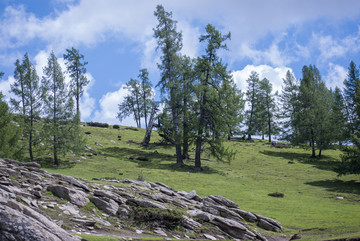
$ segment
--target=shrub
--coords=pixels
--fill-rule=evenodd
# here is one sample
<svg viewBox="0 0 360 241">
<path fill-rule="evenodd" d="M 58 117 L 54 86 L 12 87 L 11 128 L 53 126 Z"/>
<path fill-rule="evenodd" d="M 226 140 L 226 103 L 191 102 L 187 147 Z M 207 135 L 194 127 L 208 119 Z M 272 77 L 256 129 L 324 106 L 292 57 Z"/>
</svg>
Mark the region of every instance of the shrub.
<svg viewBox="0 0 360 241">
<path fill-rule="evenodd" d="M 87 122 L 87 125 L 90 126 L 94 127 L 107 128 L 109 127 L 109 124 L 105 123 L 93 122 Z"/>
<path fill-rule="evenodd" d="M 118 125 L 113 125 L 113 129 L 120 129 L 120 126 Z"/>
</svg>

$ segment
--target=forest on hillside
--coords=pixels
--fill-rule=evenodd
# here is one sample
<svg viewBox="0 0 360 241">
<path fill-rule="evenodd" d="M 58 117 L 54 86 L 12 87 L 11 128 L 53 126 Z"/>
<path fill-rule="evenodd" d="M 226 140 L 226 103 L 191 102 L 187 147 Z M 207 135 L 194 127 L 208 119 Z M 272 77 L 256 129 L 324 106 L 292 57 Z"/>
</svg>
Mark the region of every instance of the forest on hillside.
<svg viewBox="0 0 360 241">
<path fill-rule="evenodd" d="M 249 87 L 245 90 L 240 90 L 235 84 L 226 63 L 219 56 L 219 51 L 227 49 L 227 43 L 231 37 L 231 33 L 222 33 L 209 23 L 205 28 L 205 34 L 200 36 L 199 40 L 203 47 L 203 54 L 195 58 L 181 55 L 182 38 L 171 12 L 166 11 L 163 6 L 158 5 L 154 14 L 159 23 L 153 30 L 161 57 L 158 66 L 161 78 L 156 87 L 161 89 L 163 110 L 155 112 L 159 104 L 153 100 L 152 86 L 146 69 L 140 69 L 137 79 L 130 79 L 126 86 L 130 93 L 119 106 L 119 112 L 114 114 L 121 120 L 131 114 L 140 128 L 142 119 L 147 129 L 155 126 L 164 140 L 175 146 L 176 162 L 179 167 L 184 165 L 183 160 L 188 159 L 190 147 L 195 147 L 195 169 L 202 171 L 201 155 L 207 151 L 216 159 L 225 162 L 231 160 L 235 154 L 232 149 L 223 145 L 224 141 L 229 140 L 234 136 L 240 136 L 249 141 L 255 135 L 259 135 L 271 142 L 273 135 L 280 136 L 282 140 L 311 149 L 311 157 L 321 158 L 323 151 L 335 146 L 343 149 L 342 162 L 335 170 L 340 174 L 360 173 L 360 88 L 359 69 L 352 60 L 349 65 L 347 78 L 344 82 L 344 89 L 328 89 L 315 65 L 305 65 L 302 69 L 302 78 L 297 80 L 289 70 L 284 77 L 282 91 L 274 93 L 269 78 L 260 79 L 258 73 L 252 72 L 247 81 Z M 87 63 L 84 56 L 76 48 L 66 50 L 64 57 L 66 61 L 66 70 L 62 70 L 54 53 L 50 54 L 47 65 L 44 69 L 44 76 L 39 77 L 27 53 L 22 60 L 15 61 L 14 77 L 16 82 L 11 86 L 11 92 L 17 97 L 8 103 L 2 98 L 6 93 L 0 94 L 0 157 L 17 158 L 24 154 L 32 161 L 36 159 L 32 148 L 40 145 L 52 152 L 54 165 L 59 165 L 58 156 L 68 152 L 79 153 L 84 150 L 84 139 L 80 126 L 80 100 L 84 88 L 89 82 L 85 76 Z M 67 86 L 64 80 L 64 73 L 70 75 L 71 81 Z"/>
</svg>

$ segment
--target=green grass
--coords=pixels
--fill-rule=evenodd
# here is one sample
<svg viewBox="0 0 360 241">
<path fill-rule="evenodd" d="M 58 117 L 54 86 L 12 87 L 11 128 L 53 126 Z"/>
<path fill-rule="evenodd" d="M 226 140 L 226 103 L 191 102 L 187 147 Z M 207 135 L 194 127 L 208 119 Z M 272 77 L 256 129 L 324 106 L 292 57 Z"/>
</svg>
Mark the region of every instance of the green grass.
<svg viewBox="0 0 360 241">
<path fill-rule="evenodd" d="M 88 127 L 83 127 L 84 131 L 92 132 L 87 137 L 87 145 L 102 153 L 80 161 L 78 157 L 69 155 L 60 161 L 60 167 L 56 168 L 52 165 L 51 158 L 38 159 L 44 168 L 49 171 L 87 179 L 107 177 L 121 179 L 126 178 L 137 179 L 140 174 L 147 181 L 164 183 L 178 190 L 183 190 L 187 191 L 196 190 L 200 196 L 214 195 L 218 194 L 237 202 L 241 209 L 254 212 L 280 221 L 284 228 L 284 234 L 289 235 L 300 232 L 304 240 L 318 240 L 339 237 L 360 237 L 360 187 L 359 176 L 353 175 L 339 177 L 331 170 L 339 161 L 341 152 L 337 150 L 324 150 L 322 159 L 310 159 L 310 152 L 299 148 L 280 149 L 274 148 L 262 141 L 256 140 L 252 143 L 235 140 L 225 143 L 237 151 L 236 158 L 230 163 L 224 163 L 213 161 L 203 161 L 204 172 L 198 173 L 193 170 L 194 162 L 185 162 L 186 166 L 180 169 L 176 165 L 175 152 L 173 147 L 166 145 L 155 145 L 160 139 L 154 131 L 150 147 L 143 147 L 132 142 L 141 142 L 145 133 L 144 129 L 137 131 L 120 129 Z M 285 194 L 283 198 L 272 197 L 267 194 L 276 192 Z M 149 161 L 139 161 L 136 157 L 146 157 Z M 345 198 L 342 200 L 337 199 L 338 195 Z M 104 145 L 96 147 L 95 142 Z M 121 142 L 117 139 L 121 134 Z"/>
</svg>

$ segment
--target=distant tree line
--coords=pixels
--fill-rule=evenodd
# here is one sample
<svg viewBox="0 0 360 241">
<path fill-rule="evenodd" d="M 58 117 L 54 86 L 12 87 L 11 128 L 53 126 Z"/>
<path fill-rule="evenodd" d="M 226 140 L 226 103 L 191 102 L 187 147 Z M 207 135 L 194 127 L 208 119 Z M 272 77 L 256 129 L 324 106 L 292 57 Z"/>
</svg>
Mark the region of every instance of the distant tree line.
<svg viewBox="0 0 360 241">
<path fill-rule="evenodd" d="M 10 103 L 16 115 L 14 121 L 8 110 L 8 105 L 2 99 L 4 95 L 0 94 L 0 100 L 1 112 L 7 112 L 7 114 L 2 114 L 0 118 L 1 119 L 0 132 L 4 132 L 0 138 L 0 142 L 3 142 L 0 148 L 0 156 L 10 158 L 19 156 L 23 150 L 27 150 L 29 154 L 29 159 L 34 162 L 34 148 L 43 145 L 52 150 L 55 165 L 59 165 L 58 155 L 64 155 L 70 150 L 77 153 L 83 150 L 84 142 L 80 129 L 80 98 L 83 92 L 83 89 L 89 82 L 85 76 L 86 70 L 84 66 L 88 63 L 83 61 L 84 57 L 77 49 L 66 49 L 67 53 L 63 56 L 66 61 L 67 71 L 71 79 L 69 84 L 65 84 L 64 74 L 54 53 L 50 54 L 47 65 L 43 68 L 44 76 L 40 79 L 33 64 L 30 61 L 28 54 L 26 53 L 22 61 L 16 59 L 14 75 L 15 81 L 11 86 L 11 91 L 15 96 L 15 98 L 11 98 Z M 23 142 L 28 144 L 19 146 L 18 138 L 21 134 Z M 75 108 L 73 98 L 76 100 L 76 111 Z"/>
</svg>

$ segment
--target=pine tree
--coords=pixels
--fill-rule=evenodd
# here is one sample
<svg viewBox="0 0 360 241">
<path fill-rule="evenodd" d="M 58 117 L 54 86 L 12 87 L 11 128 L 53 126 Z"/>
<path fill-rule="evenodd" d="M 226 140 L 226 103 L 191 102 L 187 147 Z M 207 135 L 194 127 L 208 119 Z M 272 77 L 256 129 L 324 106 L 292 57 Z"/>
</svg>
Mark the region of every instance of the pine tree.
<svg viewBox="0 0 360 241">
<path fill-rule="evenodd" d="M 258 121 L 257 119 L 258 115 L 257 115 L 259 107 L 259 95 L 258 95 L 260 87 L 260 82 L 258 73 L 252 70 L 251 74 L 247 80 L 248 86 L 248 88 L 246 94 L 246 102 L 247 100 L 249 106 L 249 110 L 246 111 L 246 119 L 247 131 L 248 139 L 250 140 L 252 135 L 256 134 Z"/>
<path fill-rule="evenodd" d="M 196 68 L 199 84 L 197 87 L 197 95 L 199 108 L 199 112 L 196 142 L 195 157 L 195 167 L 198 171 L 202 171 L 201 164 L 201 154 L 204 143 L 207 143 L 210 147 L 211 154 L 221 161 L 226 154 L 226 151 L 221 144 L 220 134 L 224 133 L 228 134 L 226 119 L 221 117 L 224 112 L 223 107 L 221 104 L 219 90 L 223 82 L 231 79 L 226 67 L 218 56 L 217 51 L 221 49 L 227 49 L 225 41 L 230 38 L 230 33 L 223 35 L 211 25 L 209 23 L 206 27 L 206 34 L 200 37 L 200 42 L 204 42 L 207 44 L 205 54 L 200 58 L 198 58 Z M 209 132 L 212 132 L 213 138 L 206 137 Z M 227 154 L 231 154 L 229 151 Z"/>
<path fill-rule="evenodd" d="M 348 78 L 344 80 L 344 97 L 348 122 L 349 136 L 351 135 L 349 134 L 354 134 L 355 128 L 355 124 L 356 120 L 360 118 L 356 113 L 355 108 L 355 104 L 356 88 L 357 84 L 359 81 L 359 71 L 353 61 L 351 61 L 348 70 Z"/>
<path fill-rule="evenodd" d="M 346 109 L 342 92 L 337 86 L 332 94 L 333 100 L 332 114 L 332 118 L 331 121 L 333 126 L 333 130 L 334 140 L 338 142 L 340 146 L 347 140 L 347 126 Z"/>
<path fill-rule="evenodd" d="M 259 102 L 259 108 L 258 115 L 260 115 L 258 118 L 260 125 L 261 134 L 264 135 L 265 133 L 268 137 L 268 141 L 271 142 L 271 136 L 276 133 L 275 113 L 276 113 L 275 95 L 272 94 L 272 85 L 269 81 L 268 79 L 264 78 L 264 79 L 260 81 Z"/>
<path fill-rule="evenodd" d="M 161 49 L 162 54 L 161 59 L 161 63 L 157 65 L 161 72 L 161 78 L 157 86 L 160 86 L 161 93 L 166 95 L 166 104 L 168 105 L 171 112 L 171 120 L 173 127 L 172 129 L 175 143 L 177 163 L 178 166 L 183 166 L 181 146 L 180 120 L 181 110 L 181 98 L 182 94 L 180 92 L 181 88 L 180 73 L 180 51 L 182 47 L 182 34 L 176 31 L 176 21 L 172 19 L 172 12 L 166 12 L 162 5 L 158 5 L 154 14 L 158 20 L 158 24 L 154 31 L 154 35 L 157 40 L 158 48 Z"/>
<path fill-rule="evenodd" d="M 318 70 L 315 66 L 310 65 L 309 67 L 305 66 L 303 68 L 303 78 L 300 83 L 298 99 L 299 108 L 295 114 L 295 122 L 299 130 L 296 137 L 293 141 L 295 144 L 304 143 L 310 143 L 312 151 L 312 157 L 316 157 L 315 151 L 317 147 L 319 150 L 319 157 L 321 157 L 322 150 L 326 149 L 333 140 L 331 128 L 331 120 L 332 108 L 333 106 L 331 92 L 326 88 Z"/>
<path fill-rule="evenodd" d="M 44 130 L 47 140 L 52 147 L 54 159 L 54 163 L 57 167 L 59 164 L 58 155 L 60 154 L 65 155 L 68 150 L 82 150 L 81 134 L 79 132 L 80 128 L 78 115 L 74 113 L 74 106 L 72 98 L 72 94 L 68 89 L 64 81 L 63 73 L 55 55 L 53 51 L 49 56 L 47 65 L 44 69 L 44 75 L 42 81 L 42 87 L 44 91 L 44 97 L 43 95 L 45 114 L 46 116 Z"/>
<path fill-rule="evenodd" d="M 182 106 L 182 131 L 183 135 L 182 142 L 183 150 L 182 154 L 184 159 L 190 159 L 189 152 L 189 148 L 194 138 L 192 131 L 194 128 L 194 121 L 195 115 L 193 110 L 194 108 L 194 91 L 195 73 L 194 69 L 195 61 L 189 57 L 185 56 L 182 56 L 181 61 L 181 70 Z"/>
<path fill-rule="evenodd" d="M 295 122 L 295 118 L 297 111 L 298 101 L 299 87 L 299 83 L 292 73 L 288 70 L 286 76 L 283 80 L 282 90 L 279 96 L 280 107 L 280 111 L 279 115 L 281 130 L 281 139 L 286 140 L 291 142 L 295 139 L 298 134 L 298 128 Z"/>
<path fill-rule="evenodd" d="M 84 90 L 84 87 L 89 84 L 90 81 L 87 79 L 85 75 L 86 71 L 85 65 L 89 64 L 84 60 L 84 55 L 80 54 L 79 51 L 74 48 L 70 49 L 66 49 L 67 53 L 63 55 L 65 60 L 66 60 L 67 72 L 69 73 L 71 80 L 71 90 L 76 100 L 76 113 L 80 120 L 80 99 L 83 94 Z"/>
<path fill-rule="evenodd" d="M 23 130 L 23 135 L 28 141 L 28 148 L 30 160 L 34 161 L 33 153 L 33 149 L 34 145 L 38 144 L 39 140 L 39 135 L 36 135 L 39 131 L 35 124 L 40 119 L 41 105 L 42 105 L 41 100 L 42 91 L 39 85 L 39 78 L 33 65 L 30 61 L 27 52 L 21 64 L 19 60 L 16 61 L 15 78 L 15 83 L 11 87 L 11 92 L 17 96 L 19 100 L 11 99 L 12 105 L 17 112 L 20 113 L 19 123 Z"/>
</svg>

